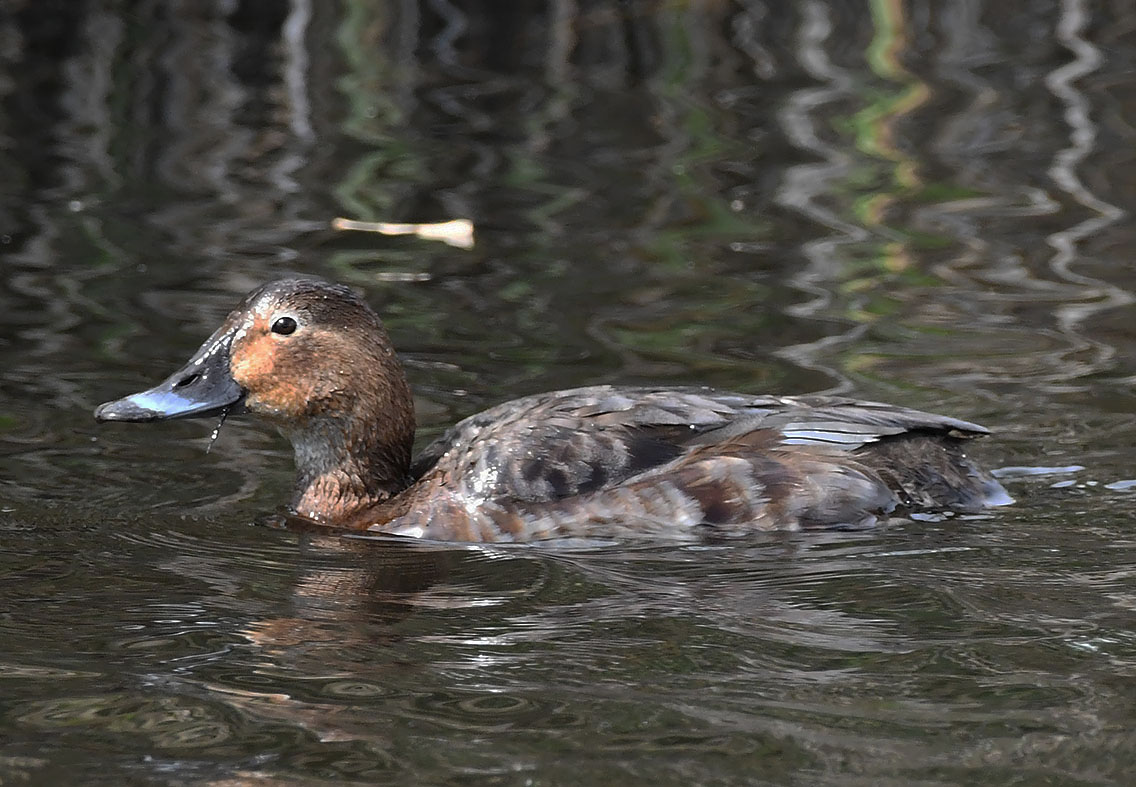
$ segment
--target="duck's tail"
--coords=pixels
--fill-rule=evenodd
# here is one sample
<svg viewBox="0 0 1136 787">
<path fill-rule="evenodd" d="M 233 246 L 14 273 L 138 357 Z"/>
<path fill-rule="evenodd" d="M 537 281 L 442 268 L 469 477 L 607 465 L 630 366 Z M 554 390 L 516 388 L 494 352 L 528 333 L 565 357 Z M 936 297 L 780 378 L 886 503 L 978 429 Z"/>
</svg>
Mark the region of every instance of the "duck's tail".
<svg viewBox="0 0 1136 787">
<path fill-rule="evenodd" d="M 964 452 L 970 438 L 938 433 L 909 432 L 866 445 L 856 452 L 857 460 L 877 473 L 897 497 L 901 508 L 911 512 L 952 510 L 963 513 L 974 513 L 988 507 L 1007 505 L 1015 501 L 992 475 L 975 464 Z"/>
</svg>

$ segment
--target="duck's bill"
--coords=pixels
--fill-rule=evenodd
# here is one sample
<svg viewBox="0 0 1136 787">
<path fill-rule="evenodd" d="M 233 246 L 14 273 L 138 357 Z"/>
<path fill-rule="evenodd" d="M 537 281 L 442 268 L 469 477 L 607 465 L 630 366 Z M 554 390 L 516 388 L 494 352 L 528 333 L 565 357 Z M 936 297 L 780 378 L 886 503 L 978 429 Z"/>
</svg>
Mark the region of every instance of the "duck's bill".
<svg viewBox="0 0 1136 787">
<path fill-rule="evenodd" d="M 224 412 L 240 411 L 245 392 L 232 378 L 229 372 L 229 337 L 216 335 L 204 344 L 184 367 L 155 387 L 99 406 L 94 414 L 97 421 L 148 422 L 183 418 L 208 417 Z"/>
</svg>

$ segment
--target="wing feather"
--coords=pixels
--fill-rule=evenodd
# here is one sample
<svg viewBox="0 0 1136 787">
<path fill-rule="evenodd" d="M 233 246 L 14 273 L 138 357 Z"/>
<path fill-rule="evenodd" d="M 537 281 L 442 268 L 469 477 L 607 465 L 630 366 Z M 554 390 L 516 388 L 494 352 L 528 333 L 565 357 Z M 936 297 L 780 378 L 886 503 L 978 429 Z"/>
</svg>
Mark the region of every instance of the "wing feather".
<svg viewBox="0 0 1136 787">
<path fill-rule="evenodd" d="M 468 491 L 486 498 L 507 498 L 529 502 L 546 502 L 614 486 L 641 474 L 675 462 L 696 449 L 702 456 L 716 444 L 727 445 L 763 432 L 762 445 L 808 446 L 848 452 L 885 438 L 911 432 L 937 433 L 953 437 L 973 437 L 987 433 L 984 428 L 964 421 L 885 404 L 822 396 L 780 397 L 743 395 L 698 388 L 623 388 L 596 386 L 533 396 L 507 402 L 456 424 L 422 453 L 411 470 L 416 478 L 431 470 L 470 486 Z"/>
</svg>

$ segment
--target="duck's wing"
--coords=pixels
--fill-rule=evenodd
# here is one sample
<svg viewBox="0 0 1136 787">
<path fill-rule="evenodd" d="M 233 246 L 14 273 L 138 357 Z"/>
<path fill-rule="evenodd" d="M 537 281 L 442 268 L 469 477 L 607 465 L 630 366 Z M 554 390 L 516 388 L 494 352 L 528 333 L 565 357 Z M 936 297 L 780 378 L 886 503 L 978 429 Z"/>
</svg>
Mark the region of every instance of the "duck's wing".
<svg viewBox="0 0 1136 787">
<path fill-rule="evenodd" d="M 985 427 L 955 418 L 882 403 L 831 396 L 764 397 L 755 415 L 742 414 L 715 436 L 723 440 L 727 434 L 743 434 L 752 429 L 776 430 L 780 436 L 779 443 L 783 445 L 826 446 L 836 449 L 851 451 L 887 437 L 917 433 L 962 439 L 972 438 L 990 434 Z"/>
<path fill-rule="evenodd" d="M 423 451 L 411 468 L 414 478 L 428 473 L 465 481 L 479 497 L 505 496 L 534 503 L 585 493 L 678 458 L 692 438 L 728 424 L 737 416 L 737 405 L 687 390 L 631 389 L 602 386 L 543 394 L 510 401 L 461 421 Z"/>
<path fill-rule="evenodd" d="M 638 475 L 679 460 L 687 454 L 711 455 L 716 445 L 754 444 L 755 432 L 768 450 L 784 446 L 811 446 L 825 452 L 849 452 L 891 436 L 918 431 L 952 437 L 970 437 L 987 433 L 982 427 L 964 421 L 883 404 L 823 396 L 788 397 L 756 396 L 701 389 L 623 388 L 600 386 L 539 395 L 507 402 L 459 423 L 424 451 L 412 469 L 416 479 L 428 473 L 442 483 L 462 484 L 474 496 L 538 503 L 557 500 L 621 484 Z"/>
</svg>

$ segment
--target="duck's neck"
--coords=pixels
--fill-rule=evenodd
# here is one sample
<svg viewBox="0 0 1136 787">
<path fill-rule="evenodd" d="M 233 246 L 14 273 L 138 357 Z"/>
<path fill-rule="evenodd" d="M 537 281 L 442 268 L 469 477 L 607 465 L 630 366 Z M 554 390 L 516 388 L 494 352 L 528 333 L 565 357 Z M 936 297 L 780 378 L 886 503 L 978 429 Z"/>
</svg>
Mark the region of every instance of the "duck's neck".
<svg viewBox="0 0 1136 787">
<path fill-rule="evenodd" d="M 413 405 L 407 388 L 406 399 L 396 411 L 386 410 L 381 417 L 371 418 L 364 416 L 314 418 L 304 429 L 288 433 L 294 449 L 297 476 L 292 508 L 300 515 L 319 522 L 335 525 L 343 523 L 354 513 L 364 508 L 388 501 L 408 486 L 410 462 L 414 431 Z"/>
</svg>

